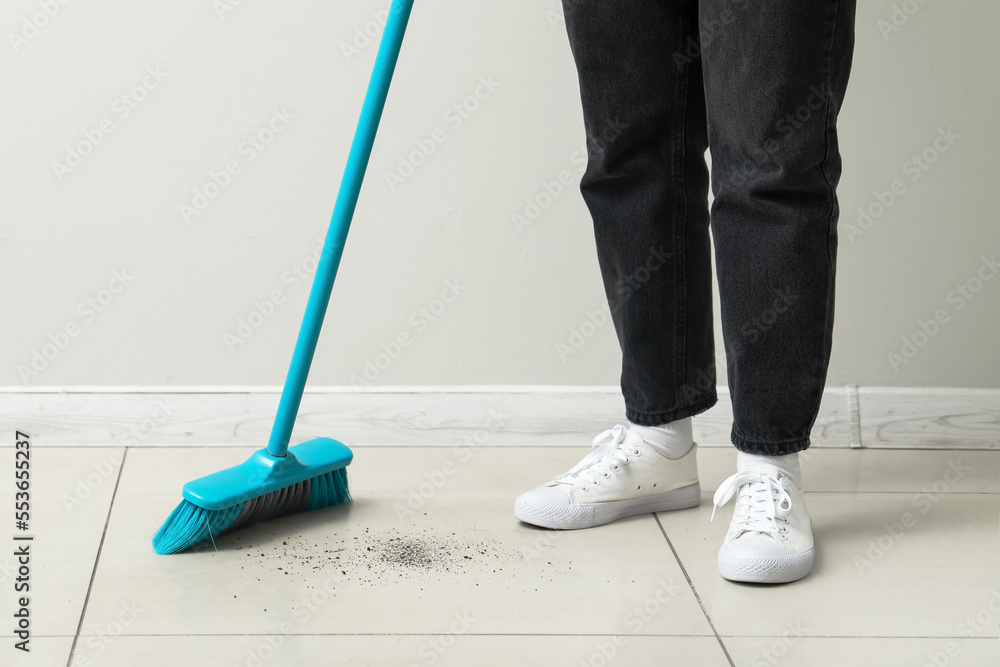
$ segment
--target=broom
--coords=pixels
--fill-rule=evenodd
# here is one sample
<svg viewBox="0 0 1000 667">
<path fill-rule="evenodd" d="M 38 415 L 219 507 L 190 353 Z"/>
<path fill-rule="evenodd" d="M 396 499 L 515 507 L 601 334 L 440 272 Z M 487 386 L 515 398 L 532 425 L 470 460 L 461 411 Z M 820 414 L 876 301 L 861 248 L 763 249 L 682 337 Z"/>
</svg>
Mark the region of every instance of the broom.
<svg viewBox="0 0 1000 667">
<path fill-rule="evenodd" d="M 412 6 L 414 0 L 393 0 L 332 216 L 268 443 L 242 464 L 190 482 L 183 487 L 183 499 L 152 538 L 156 554 L 179 553 L 207 539 L 262 521 L 302 511 L 315 510 L 351 501 L 345 467 L 352 461 L 352 452 L 344 444 L 329 438 L 318 438 L 289 447 L 290 438 L 367 166 Z"/>
</svg>

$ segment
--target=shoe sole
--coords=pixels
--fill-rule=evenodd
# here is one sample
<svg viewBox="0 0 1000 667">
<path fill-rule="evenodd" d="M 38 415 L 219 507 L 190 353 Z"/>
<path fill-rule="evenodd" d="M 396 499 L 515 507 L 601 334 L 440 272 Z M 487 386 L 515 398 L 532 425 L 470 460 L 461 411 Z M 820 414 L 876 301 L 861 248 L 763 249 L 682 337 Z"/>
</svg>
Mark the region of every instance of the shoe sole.
<svg viewBox="0 0 1000 667">
<path fill-rule="evenodd" d="M 524 522 L 545 528 L 567 530 L 588 528 L 603 525 L 628 516 L 658 512 L 692 508 L 700 504 L 700 482 L 689 486 L 662 493 L 641 498 L 607 501 L 598 503 L 557 506 L 523 502 L 519 499 L 515 503 L 514 516 Z"/>
<path fill-rule="evenodd" d="M 721 576 L 729 581 L 759 583 L 787 583 L 804 578 L 811 570 L 814 558 L 814 552 L 812 546 L 801 553 L 787 556 L 754 559 L 750 558 L 738 558 L 727 555 L 725 548 L 720 549 L 718 561 Z"/>
</svg>

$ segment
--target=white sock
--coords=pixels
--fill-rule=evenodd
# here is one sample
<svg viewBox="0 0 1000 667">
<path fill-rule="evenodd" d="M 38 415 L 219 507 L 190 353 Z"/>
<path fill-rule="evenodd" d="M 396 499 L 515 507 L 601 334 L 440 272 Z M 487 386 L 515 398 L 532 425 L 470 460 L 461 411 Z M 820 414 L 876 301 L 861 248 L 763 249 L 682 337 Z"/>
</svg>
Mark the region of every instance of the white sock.
<svg viewBox="0 0 1000 667">
<path fill-rule="evenodd" d="M 678 459 L 688 453 L 693 445 L 693 438 L 691 417 L 656 426 L 646 426 L 636 425 L 629 422 L 629 429 L 636 433 L 657 452 L 668 459 Z"/>
<path fill-rule="evenodd" d="M 777 469 L 789 477 L 800 490 L 801 488 L 801 473 L 798 453 L 779 456 L 755 455 L 738 451 L 737 458 L 737 472 L 767 469 Z"/>
</svg>

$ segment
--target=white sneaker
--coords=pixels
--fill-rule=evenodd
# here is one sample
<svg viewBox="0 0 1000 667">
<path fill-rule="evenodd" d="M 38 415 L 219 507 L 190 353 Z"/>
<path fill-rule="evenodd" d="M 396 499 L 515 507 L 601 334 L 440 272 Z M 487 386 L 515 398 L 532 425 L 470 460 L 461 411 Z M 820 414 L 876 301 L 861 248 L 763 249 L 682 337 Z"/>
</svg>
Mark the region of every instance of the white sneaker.
<svg viewBox="0 0 1000 667">
<path fill-rule="evenodd" d="M 700 486 L 698 481 L 695 444 L 685 456 L 675 460 L 664 458 L 635 433 L 620 424 L 596 437 L 593 442 L 595 449 L 571 470 L 548 483 L 523 494 L 516 499 L 514 513 L 521 521 L 551 529 L 578 529 L 606 524 L 626 516 L 694 507 L 700 503 Z"/>
<path fill-rule="evenodd" d="M 718 556 L 720 575 L 731 581 L 770 583 L 785 583 L 804 578 L 812 568 L 814 553 L 811 520 L 805 505 L 802 491 L 786 476 L 776 469 L 740 472 L 725 480 L 714 495 L 713 519 L 717 508 L 722 507 L 738 492 L 736 505 L 730 527 Z"/>
</svg>

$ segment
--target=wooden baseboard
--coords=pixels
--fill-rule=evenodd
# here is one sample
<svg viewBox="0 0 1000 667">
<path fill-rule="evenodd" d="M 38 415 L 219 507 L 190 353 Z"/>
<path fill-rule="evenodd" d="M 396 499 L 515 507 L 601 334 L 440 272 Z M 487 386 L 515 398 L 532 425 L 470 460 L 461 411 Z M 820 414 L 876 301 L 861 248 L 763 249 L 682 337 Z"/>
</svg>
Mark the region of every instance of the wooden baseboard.
<svg viewBox="0 0 1000 667">
<path fill-rule="evenodd" d="M 421 445 L 446 447 L 469 442 L 494 446 L 580 446 L 604 429 L 623 420 L 624 404 L 616 387 L 431 387 L 310 388 L 304 396 L 293 441 L 328 435 L 353 446 Z M 41 446 L 178 446 L 209 445 L 263 447 L 279 397 L 278 387 L 65 387 L 61 388 L 0 388 L 0 421 L 7 431 L 28 431 Z M 814 446 L 920 449 L 1000 449 L 1000 390 L 933 388 L 849 387 L 828 387 L 812 435 Z M 696 441 L 703 446 L 730 446 L 731 405 L 727 388 L 719 387 L 719 404 L 694 419 Z"/>
</svg>

